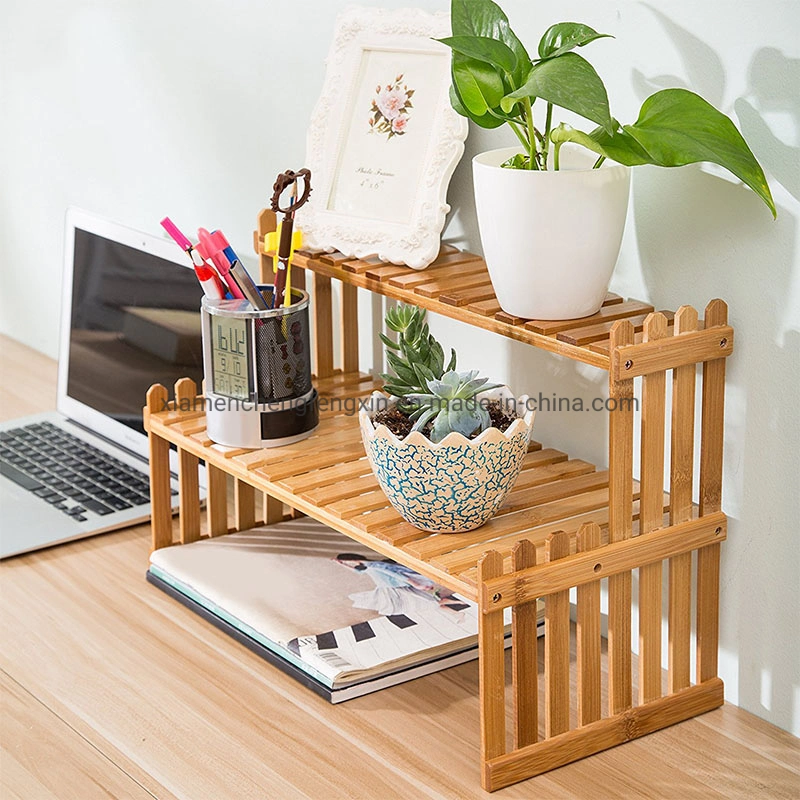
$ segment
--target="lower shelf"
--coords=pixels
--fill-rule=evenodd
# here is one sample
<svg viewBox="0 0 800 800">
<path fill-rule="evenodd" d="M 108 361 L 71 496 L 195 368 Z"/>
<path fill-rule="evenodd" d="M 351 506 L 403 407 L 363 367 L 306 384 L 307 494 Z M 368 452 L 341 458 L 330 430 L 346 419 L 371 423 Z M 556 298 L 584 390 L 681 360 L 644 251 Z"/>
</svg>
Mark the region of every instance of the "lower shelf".
<svg viewBox="0 0 800 800">
<path fill-rule="evenodd" d="M 600 525 L 604 544 L 608 519 L 608 472 L 553 448 L 532 441 L 517 483 L 494 518 L 476 531 L 456 534 L 430 534 L 406 523 L 388 502 L 371 471 L 361 441 L 357 417 L 358 399 L 367 396 L 377 387 L 373 377 L 358 373 L 340 373 L 316 383 L 321 399 L 321 423 L 313 436 L 296 444 L 274 449 L 248 450 L 217 446 L 207 436 L 203 411 L 181 411 L 173 405 L 164 411 L 152 410 L 146 415 L 148 430 L 187 453 L 392 558 L 410 566 L 442 584 L 477 600 L 477 562 L 490 545 L 504 557 L 506 571 L 511 571 L 511 550 L 522 534 L 543 552 L 547 536 L 557 530 L 573 533 L 590 520 Z M 638 486 L 634 483 L 632 516 L 638 519 Z M 199 537 L 199 516 L 188 532 L 189 541 Z"/>
</svg>

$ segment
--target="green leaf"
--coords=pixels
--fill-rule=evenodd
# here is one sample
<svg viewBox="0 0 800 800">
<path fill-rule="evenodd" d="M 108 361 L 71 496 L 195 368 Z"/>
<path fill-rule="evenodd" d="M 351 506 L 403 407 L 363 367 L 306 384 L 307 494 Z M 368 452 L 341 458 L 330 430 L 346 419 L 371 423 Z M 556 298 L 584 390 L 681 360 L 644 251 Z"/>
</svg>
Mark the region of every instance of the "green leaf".
<svg viewBox="0 0 800 800">
<path fill-rule="evenodd" d="M 425 386 L 428 380 L 435 379 L 436 377 L 432 370 L 421 364 L 414 364 L 413 367 L 417 377 L 420 386 Z"/>
<path fill-rule="evenodd" d="M 499 41 L 507 45 L 516 57 L 516 67 L 513 75 L 515 87 L 523 84 L 532 65 L 531 59 L 522 43 L 510 27 L 507 16 L 498 5 L 490 0 L 451 0 L 451 25 L 453 36 L 469 36 L 484 37 Z"/>
<path fill-rule="evenodd" d="M 495 39 L 479 36 L 454 36 L 436 40 L 449 47 L 454 51 L 473 59 L 487 63 L 507 73 L 513 73 L 517 65 L 517 59 L 513 51 L 504 43 Z"/>
<path fill-rule="evenodd" d="M 559 57 L 540 62 L 533 67 L 524 86 L 502 99 L 501 108 L 507 112 L 520 100 L 527 98 L 541 98 L 555 105 L 578 114 L 603 126 L 609 133 L 613 133 L 613 122 L 611 117 L 606 89 L 602 81 L 592 66 L 580 56 L 574 53 L 567 53 Z"/>
<path fill-rule="evenodd" d="M 634 138 L 624 130 L 615 125 L 616 129 L 612 135 L 602 128 L 595 129 L 588 135 L 590 139 L 597 143 L 601 149 L 595 151 L 618 163 L 628 166 L 634 166 L 643 164 L 652 163 L 648 154 Z"/>
<path fill-rule="evenodd" d="M 392 340 L 382 332 L 379 332 L 379 336 L 384 345 L 394 350 L 399 350 L 400 348 L 398 344 Z"/>
<path fill-rule="evenodd" d="M 580 23 L 568 22 L 562 22 L 551 26 L 545 33 L 539 43 L 538 50 L 539 57 L 544 59 L 557 57 L 577 47 L 582 47 L 598 38 L 614 38 L 610 35 L 599 33 L 589 26 Z"/>
<path fill-rule="evenodd" d="M 504 124 L 504 119 L 495 117 L 488 113 L 479 116 L 471 114 L 464 106 L 459 97 L 455 86 L 451 84 L 449 91 L 451 105 L 457 113 L 473 121 L 480 126 L 487 129 L 491 129 L 499 127 Z"/>
<path fill-rule="evenodd" d="M 494 68 L 490 65 L 457 53 L 453 53 L 452 66 L 452 87 L 460 104 L 467 113 L 465 114 L 482 127 L 497 127 L 503 122 L 488 114 L 489 109 L 497 108 L 503 96 L 504 88 L 502 80 Z"/>
<path fill-rule="evenodd" d="M 413 368 L 400 359 L 395 353 L 388 351 L 386 353 L 387 362 L 391 368 L 396 374 L 400 380 L 411 385 L 415 384 L 417 379 Z"/>
<path fill-rule="evenodd" d="M 522 153 L 518 153 L 508 159 L 500 165 L 502 168 L 513 169 L 528 169 L 529 155 Z"/>
<path fill-rule="evenodd" d="M 651 163 L 649 156 L 631 136 L 622 130 L 617 130 L 612 134 L 608 134 L 603 128 L 598 128 L 588 134 L 571 128 L 563 123 L 551 132 L 550 139 L 555 144 L 561 144 L 567 142 L 578 144 L 597 154 L 627 166 L 631 166 Z"/>
<path fill-rule="evenodd" d="M 636 123 L 623 127 L 648 154 L 652 163 L 664 167 L 680 166 L 700 162 L 712 162 L 728 170 L 752 189 L 764 202 L 776 218 L 776 208 L 762 168 L 744 139 L 730 119 L 698 95 L 685 89 L 667 89 L 656 93 L 644 101 Z"/>
<path fill-rule="evenodd" d="M 457 358 L 455 350 L 451 348 L 451 352 L 450 359 L 445 371 L 450 371 L 455 370 Z"/>
<path fill-rule="evenodd" d="M 403 397 L 407 392 L 408 387 L 397 386 L 389 383 L 385 383 L 383 388 L 390 396 L 397 397 Z"/>
</svg>

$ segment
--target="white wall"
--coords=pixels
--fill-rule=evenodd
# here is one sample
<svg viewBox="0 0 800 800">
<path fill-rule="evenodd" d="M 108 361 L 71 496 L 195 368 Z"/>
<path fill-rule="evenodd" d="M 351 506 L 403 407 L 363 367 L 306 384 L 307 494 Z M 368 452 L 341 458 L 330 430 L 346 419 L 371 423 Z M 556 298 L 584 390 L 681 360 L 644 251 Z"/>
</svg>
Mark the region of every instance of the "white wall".
<svg viewBox="0 0 800 800">
<path fill-rule="evenodd" d="M 612 289 L 670 309 L 687 302 L 700 308 L 715 295 L 728 300 L 737 334 L 736 352 L 729 361 L 724 501 L 731 523 L 722 563 L 721 671 L 730 700 L 781 726 L 800 734 L 800 556 L 796 503 L 800 488 L 800 431 L 795 403 L 800 382 L 800 272 L 796 250 L 800 217 L 799 6 L 792 0 L 745 2 L 678 0 L 657 6 L 624 1 L 566 0 L 552 4 L 505 0 L 513 24 L 532 51 L 541 32 L 560 18 L 583 21 L 618 38 L 595 43 L 587 52 L 609 87 L 614 115 L 632 122 L 645 95 L 666 85 L 690 87 L 734 117 L 767 171 L 780 212 L 777 223 L 751 193 L 708 170 L 692 167 L 675 171 L 637 168 L 629 224 Z M 275 173 L 303 162 L 305 129 L 320 88 L 338 0 L 272 1 L 154 0 L 6 3 L 0 37 L 0 272 L 0 330 L 51 355 L 56 355 L 63 212 L 70 203 L 155 233 L 165 212 L 190 227 L 206 223 L 221 226 L 242 251 L 248 247 L 256 211 L 266 203 Z M 521 390 L 591 398 L 606 387 L 602 373 L 436 318 L 433 329 L 447 342 L 458 343 L 462 364 L 477 367 Z M 446 236 L 471 249 L 479 249 L 468 159 L 477 152 L 511 142 L 502 132 L 472 131 L 449 194 L 453 209 Z M 536 435 L 582 456 L 604 461 L 605 419 L 541 413 Z M 447 9 L 447 0 L 415 0 L 428 9 Z"/>
</svg>

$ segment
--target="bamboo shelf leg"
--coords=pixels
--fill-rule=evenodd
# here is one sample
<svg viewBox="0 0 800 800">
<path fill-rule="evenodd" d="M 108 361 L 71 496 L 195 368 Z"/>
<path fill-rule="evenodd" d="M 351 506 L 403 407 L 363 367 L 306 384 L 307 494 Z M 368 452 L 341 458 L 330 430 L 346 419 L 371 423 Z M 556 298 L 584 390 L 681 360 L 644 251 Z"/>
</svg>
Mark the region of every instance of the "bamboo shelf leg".
<svg viewBox="0 0 800 800">
<path fill-rule="evenodd" d="M 314 279 L 313 312 L 315 324 L 315 333 L 316 375 L 318 379 L 329 377 L 333 374 L 333 337 L 332 294 L 331 278 L 314 272 Z"/>
<path fill-rule="evenodd" d="M 724 396 L 726 359 L 724 357 L 703 363 L 703 374 L 700 471 L 700 515 L 721 510 L 722 473 L 722 461 L 724 434 Z M 719 589 L 720 545 L 715 544 L 698 551 L 697 588 L 697 682 L 703 682 L 716 676 L 718 667 Z M 705 309 L 705 328 L 727 325 L 727 306 L 722 300 L 712 300 Z"/>
<path fill-rule="evenodd" d="M 172 526 L 169 454 L 169 442 L 150 431 L 148 435 L 149 445 L 151 516 L 152 551 L 172 544 Z M 166 387 L 156 383 L 148 390 L 145 417 L 162 411 L 168 397 Z"/>
</svg>

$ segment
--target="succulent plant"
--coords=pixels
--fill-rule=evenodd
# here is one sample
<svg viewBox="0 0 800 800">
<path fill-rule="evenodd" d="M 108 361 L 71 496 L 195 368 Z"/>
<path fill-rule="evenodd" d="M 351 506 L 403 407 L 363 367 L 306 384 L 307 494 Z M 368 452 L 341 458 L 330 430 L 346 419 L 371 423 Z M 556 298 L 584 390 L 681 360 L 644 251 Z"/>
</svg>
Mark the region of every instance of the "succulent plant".
<svg viewBox="0 0 800 800">
<path fill-rule="evenodd" d="M 477 398 L 478 394 L 498 387 L 501 384 L 487 384 L 488 378 L 479 377 L 476 370 L 459 373 L 454 370 L 449 370 L 439 379 L 430 379 L 426 381 L 429 392 L 413 394 L 407 398 L 417 406 L 410 416 L 416 420 L 413 430 L 420 430 L 433 419 L 433 425 L 429 437 L 434 443 L 439 442 L 452 432 L 458 432 L 468 438 L 487 429 L 492 424 L 487 410 Z"/>
<path fill-rule="evenodd" d="M 379 334 L 386 347 L 387 362 L 394 374 L 381 373 L 385 383 L 385 390 L 391 395 L 401 399 L 397 406 L 406 411 L 413 410 L 417 405 L 406 400 L 410 395 L 425 394 L 428 390 L 428 381 L 441 379 L 445 371 L 443 348 L 431 333 L 425 320 L 427 311 L 418 307 L 401 304 L 387 311 L 385 319 L 387 327 L 398 334 L 398 341 L 394 342 L 384 334 Z M 455 351 L 451 349 L 447 371 L 453 370 L 457 364 Z"/>
</svg>

